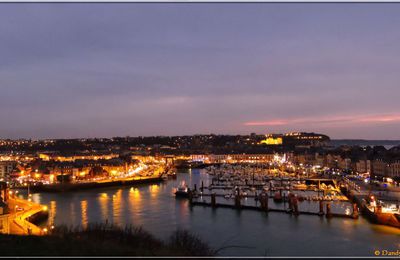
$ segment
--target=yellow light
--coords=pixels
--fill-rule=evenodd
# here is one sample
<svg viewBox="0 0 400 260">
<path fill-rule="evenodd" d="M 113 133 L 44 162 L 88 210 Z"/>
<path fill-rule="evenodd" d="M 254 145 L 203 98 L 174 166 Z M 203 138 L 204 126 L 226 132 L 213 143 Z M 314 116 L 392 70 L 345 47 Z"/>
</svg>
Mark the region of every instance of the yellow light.
<svg viewBox="0 0 400 260">
<path fill-rule="evenodd" d="M 281 145 L 282 143 L 282 138 L 280 137 L 275 138 L 271 137 L 269 137 L 266 139 L 261 141 L 260 144 L 275 145 Z"/>
<path fill-rule="evenodd" d="M 48 207 L 47 206 L 43 206 L 42 210 L 45 211 L 49 210 L 48 209 Z"/>
</svg>

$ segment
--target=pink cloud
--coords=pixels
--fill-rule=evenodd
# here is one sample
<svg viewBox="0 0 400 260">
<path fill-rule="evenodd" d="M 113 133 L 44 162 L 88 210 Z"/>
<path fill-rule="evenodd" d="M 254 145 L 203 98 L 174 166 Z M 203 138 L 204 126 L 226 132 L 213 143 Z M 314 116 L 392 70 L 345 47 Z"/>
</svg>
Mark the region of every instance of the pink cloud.
<svg viewBox="0 0 400 260">
<path fill-rule="evenodd" d="M 266 126 L 272 126 L 287 125 L 289 122 L 286 120 L 272 120 L 270 121 L 266 121 L 262 122 L 258 121 L 252 122 L 246 122 L 245 125 L 250 126 L 257 126 L 261 125 Z"/>
<path fill-rule="evenodd" d="M 390 115 L 387 114 L 383 115 L 366 115 L 344 116 L 337 116 L 314 118 L 308 118 L 286 119 L 275 119 L 267 121 L 255 121 L 245 122 L 244 125 L 249 126 L 278 126 L 283 125 L 306 124 L 335 124 L 358 123 L 375 123 L 396 122 L 400 122 L 400 114 L 392 114 Z"/>
</svg>

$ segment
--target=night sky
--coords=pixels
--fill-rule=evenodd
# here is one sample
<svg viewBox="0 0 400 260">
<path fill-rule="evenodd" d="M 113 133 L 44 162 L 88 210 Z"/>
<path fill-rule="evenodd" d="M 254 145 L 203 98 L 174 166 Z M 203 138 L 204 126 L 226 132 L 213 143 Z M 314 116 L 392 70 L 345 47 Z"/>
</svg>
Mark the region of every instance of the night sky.
<svg viewBox="0 0 400 260">
<path fill-rule="evenodd" d="M 0 138 L 61 138 L 204 134 L 247 134 L 254 132 L 261 134 L 294 131 L 308 131 L 326 134 L 333 138 L 400 139 L 400 4 L 279 4 L 263 3 L 241 4 L 183 4 L 141 3 L 119 4 L 3 4 L 0 9 Z"/>
</svg>

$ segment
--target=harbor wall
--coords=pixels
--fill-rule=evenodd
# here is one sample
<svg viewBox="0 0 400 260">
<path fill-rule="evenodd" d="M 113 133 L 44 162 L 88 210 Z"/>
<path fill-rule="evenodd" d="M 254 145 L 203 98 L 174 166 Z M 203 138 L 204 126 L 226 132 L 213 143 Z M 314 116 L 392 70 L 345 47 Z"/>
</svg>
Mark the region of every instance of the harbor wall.
<svg viewBox="0 0 400 260">
<path fill-rule="evenodd" d="M 140 184 L 151 183 L 156 183 L 164 181 L 160 176 L 155 178 L 150 178 L 135 180 L 123 180 L 104 182 L 79 183 L 59 184 L 44 185 L 32 186 L 31 189 L 32 192 L 64 192 L 82 190 L 99 188 L 119 186 L 123 186 Z"/>
</svg>

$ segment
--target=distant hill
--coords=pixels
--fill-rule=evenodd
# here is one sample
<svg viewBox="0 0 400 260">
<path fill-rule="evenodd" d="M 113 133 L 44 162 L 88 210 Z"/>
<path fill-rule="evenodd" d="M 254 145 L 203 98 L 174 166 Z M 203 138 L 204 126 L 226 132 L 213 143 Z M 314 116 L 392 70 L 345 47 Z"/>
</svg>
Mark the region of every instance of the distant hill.
<svg viewBox="0 0 400 260">
<path fill-rule="evenodd" d="M 349 145 L 352 146 L 358 145 L 359 146 L 383 146 L 388 149 L 394 146 L 396 146 L 400 145 L 400 140 L 372 140 L 354 139 L 332 139 L 330 143 L 333 146 Z"/>
</svg>

